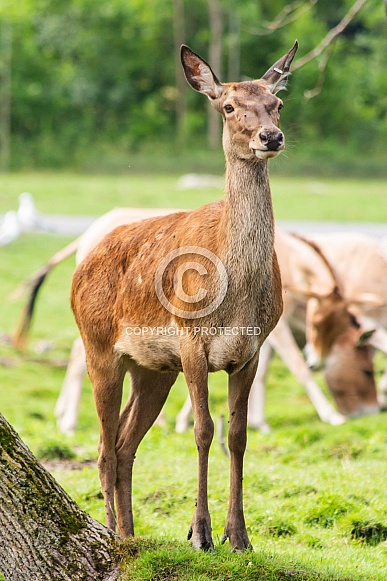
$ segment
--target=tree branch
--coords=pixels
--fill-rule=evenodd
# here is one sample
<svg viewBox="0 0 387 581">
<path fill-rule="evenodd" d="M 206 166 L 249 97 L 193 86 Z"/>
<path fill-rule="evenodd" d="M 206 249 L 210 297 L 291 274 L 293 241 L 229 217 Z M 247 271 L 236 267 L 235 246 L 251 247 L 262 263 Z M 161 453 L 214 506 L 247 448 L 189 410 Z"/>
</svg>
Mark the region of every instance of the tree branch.
<svg viewBox="0 0 387 581">
<path fill-rule="evenodd" d="M 302 0 L 298 0 L 286 5 L 273 21 L 263 23 L 264 29 L 258 29 L 250 27 L 243 27 L 246 32 L 257 35 L 266 35 L 271 34 L 277 30 L 284 27 L 295 20 L 308 11 L 316 4 L 318 0 L 308 0 L 306 3 Z"/>
<path fill-rule="evenodd" d="M 326 72 L 327 66 L 334 49 L 334 43 L 332 43 L 327 49 L 325 53 L 322 57 L 318 67 L 319 73 L 318 80 L 314 89 L 304 91 L 304 96 L 306 102 L 313 98 L 319 95 L 323 88 L 326 76 Z"/>
<path fill-rule="evenodd" d="M 292 67 L 293 72 L 304 66 L 312 60 L 318 57 L 345 29 L 364 5 L 369 1 L 367 0 L 357 0 L 338 25 L 331 29 L 321 42 L 311 51 L 303 57 L 295 62 Z"/>
</svg>

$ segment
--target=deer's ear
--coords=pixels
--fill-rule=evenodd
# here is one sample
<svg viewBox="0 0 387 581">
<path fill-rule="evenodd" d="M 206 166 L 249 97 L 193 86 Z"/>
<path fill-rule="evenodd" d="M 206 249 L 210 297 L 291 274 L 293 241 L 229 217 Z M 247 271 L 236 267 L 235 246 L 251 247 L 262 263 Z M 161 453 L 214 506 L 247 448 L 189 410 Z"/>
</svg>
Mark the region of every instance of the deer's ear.
<svg viewBox="0 0 387 581">
<path fill-rule="evenodd" d="M 293 294 L 298 295 L 302 297 L 302 299 L 306 298 L 307 299 L 312 298 L 320 300 L 327 296 L 327 295 L 321 292 L 304 287 L 300 287 L 293 285 L 283 285 L 283 292 L 285 293 L 288 291 Z"/>
<path fill-rule="evenodd" d="M 263 76 L 262 79 L 265 80 L 271 92 L 275 94 L 281 90 L 285 89 L 287 85 L 288 78 L 290 74 L 290 66 L 297 51 L 298 47 L 298 41 L 296 40 L 293 46 L 288 53 L 287 53 L 272 66 L 268 70 Z"/>
<path fill-rule="evenodd" d="M 181 60 L 186 78 L 191 87 L 197 91 L 206 95 L 211 100 L 220 98 L 224 92 L 224 88 L 211 69 L 211 67 L 198 55 L 192 51 L 189 47 L 182 45 L 181 48 Z"/>
<path fill-rule="evenodd" d="M 358 338 L 355 347 L 362 347 L 368 343 L 372 337 L 376 330 L 372 329 L 367 331 L 363 331 Z"/>
<path fill-rule="evenodd" d="M 377 307 L 381 307 L 386 306 L 386 302 L 384 298 L 380 295 L 375 293 L 370 293 L 367 292 L 363 293 L 359 293 L 353 297 L 348 297 L 346 300 L 348 305 L 352 304 L 355 305 L 361 305 L 364 307 L 368 307 L 371 309 Z"/>
</svg>

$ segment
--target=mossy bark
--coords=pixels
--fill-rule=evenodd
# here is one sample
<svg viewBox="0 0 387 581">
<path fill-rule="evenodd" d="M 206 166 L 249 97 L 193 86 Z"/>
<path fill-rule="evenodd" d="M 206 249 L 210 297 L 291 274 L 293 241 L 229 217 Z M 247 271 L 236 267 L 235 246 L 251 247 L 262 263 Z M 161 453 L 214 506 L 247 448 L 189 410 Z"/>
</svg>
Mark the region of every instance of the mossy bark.
<svg viewBox="0 0 387 581">
<path fill-rule="evenodd" d="M 118 537 L 112 532 L 83 512 L 35 458 L 13 429 L 0 414 L 0 570 L 6 581 L 19 581 L 44 580 L 51 581 L 112 580 L 119 578 Z"/>
</svg>

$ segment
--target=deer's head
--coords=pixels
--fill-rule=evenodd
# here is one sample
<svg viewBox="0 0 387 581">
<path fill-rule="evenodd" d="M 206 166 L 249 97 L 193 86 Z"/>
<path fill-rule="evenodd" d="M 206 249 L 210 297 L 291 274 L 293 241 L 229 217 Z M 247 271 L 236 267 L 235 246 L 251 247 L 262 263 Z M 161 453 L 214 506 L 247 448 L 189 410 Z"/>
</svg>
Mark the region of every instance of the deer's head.
<svg viewBox="0 0 387 581">
<path fill-rule="evenodd" d="M 370 293 L 360 293 L 356 296 L 344 298 L 339 288 L 335 287 L 330 293 L 326 294 L 317 291 L 296 289 L 300 293 L 304 293 L 308 298 L 306 310 L 306 338 L 305 355 L 308 366 L 315 370 L 319 369 L 324 365 L 325 360 L 337 338 L 344 333 L 360 329 L 361 325 L 355 315 L 356 305 L 369 306 L 384 306 L 384 300 L 376 294 Z M 363 340 L 372 338 L 374 330 L 370 330 L 365 333 Z"/>
<path fill-rule="evenodd" d="M 336 340 L 326 360 L 324 375 L 330 390 L 341 413 L 351 417 L 378 413 L 380 409 L 377 396 L 373 362 L 373 350 L 369 343 L 373 331 L 363 331 L 360 327 L 352 326 Z"/>
<path fill-rule="evenodd" d="M 290 51 L 275 63 L 259 80 L 231 83 L 221 83 L 205 61 L 184 44 L 181 49 L 181 57 L 185 75 L 189 84 L 197 91 L 206 95 L 215 109 L 221 113 L 224 121 L 223 142 L 225 153 L 232 152 L 240 158 L 247 160 L 265 160 L 269 158 L 276 157 L 285 146 L 285 138 L 278 126 L 279 120 L 279 112 L 283 105 L 282 101 L 276 95 L 280 90 L 286 87 L 290 66 L 298 47 L 297 40 Z"/>
<path fill-rule="evenodd" d="M 348 311 L 348 304 L 342 295 L 338 287 L 335 287 L 330 293 L 326 294 L 309 291 L 309 299 L 307 304 L 306 315 L 306 336 L 307 342 L 305 350 L 306 357 L 309 367 L 316 370 L 321 368 L 337 337 L 346 332 L 349 327 L 355 325 L 354 319 Z"/>
</svg>

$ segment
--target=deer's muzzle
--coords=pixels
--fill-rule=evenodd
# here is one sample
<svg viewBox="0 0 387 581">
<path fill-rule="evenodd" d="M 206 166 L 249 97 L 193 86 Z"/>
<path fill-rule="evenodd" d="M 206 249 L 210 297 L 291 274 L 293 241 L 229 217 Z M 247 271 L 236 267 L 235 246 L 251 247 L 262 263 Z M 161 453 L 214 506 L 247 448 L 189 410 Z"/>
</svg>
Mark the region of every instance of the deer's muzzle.
<svg viewBox="0 0 387 581">
<path fill-rule="evenodd" d="M 262 131 L 259 135 L 260 140 L 262 144 L 266 148 L 271 151 L 277 151 L 283 148 L 284 144 L 284 135 L 281 131 L 275 132 Z"/>
<path fill-rule="evenodd" d="M 271 157 L 276 157 L 285 146 L 285 138 L 283 133 L 276 128 L 273 131 L 263 128 L 256 133 L 249 143 L 250 148 L 259 159 L 267 159 Z"/>
</svg>

